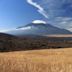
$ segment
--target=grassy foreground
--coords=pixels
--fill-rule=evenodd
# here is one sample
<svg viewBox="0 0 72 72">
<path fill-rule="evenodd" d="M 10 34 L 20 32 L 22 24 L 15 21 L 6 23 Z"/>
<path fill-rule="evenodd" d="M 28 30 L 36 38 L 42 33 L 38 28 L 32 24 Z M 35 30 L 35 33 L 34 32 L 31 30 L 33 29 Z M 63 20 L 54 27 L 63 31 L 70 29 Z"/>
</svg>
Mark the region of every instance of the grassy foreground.
<svg viewBox="0 0 72 72">
<path fill-rule="evenodd" d="M 52 49 L 40 50 L 27 51 L 13 52 L 4 53 L 0 53 L 0 72 L 72 72 L 72 49 L 71 48 L 67 48 L 65 49 L 54 49 L 56 50 Z"/>
</svg>

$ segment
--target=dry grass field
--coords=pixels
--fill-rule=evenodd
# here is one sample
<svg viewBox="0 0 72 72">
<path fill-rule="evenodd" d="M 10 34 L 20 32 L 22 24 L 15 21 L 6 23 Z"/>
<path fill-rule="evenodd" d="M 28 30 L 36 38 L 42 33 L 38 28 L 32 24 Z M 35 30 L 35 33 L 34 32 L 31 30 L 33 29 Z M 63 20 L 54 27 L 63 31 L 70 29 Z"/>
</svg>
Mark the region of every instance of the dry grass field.
<svg viewBox="0 0 72 72">
<path fill-rule="evenodd" d="M 66 48 L 62 49 L 51 49 L 39 50 L 25 51 L 11 52 L 4 53 L 0 53 L 0 72 L 72 72 L 72 48 Z"/>
</svg>

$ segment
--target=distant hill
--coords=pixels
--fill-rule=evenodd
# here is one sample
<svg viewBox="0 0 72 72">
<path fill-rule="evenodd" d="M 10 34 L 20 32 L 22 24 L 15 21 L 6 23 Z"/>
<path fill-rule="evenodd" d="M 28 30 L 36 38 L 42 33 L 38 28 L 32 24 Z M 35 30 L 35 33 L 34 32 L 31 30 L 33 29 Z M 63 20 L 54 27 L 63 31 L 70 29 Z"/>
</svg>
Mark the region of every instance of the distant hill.
<svg viewBox="0 0 72 72">
<path fill-rule="evenodd" d="M 41 36 L 55 34 L 72 34 L 72 32 L 69 31 L 65 29 L 61 29 L 50 24 L 42 22 L 44 23 L 41 22 L 40 24 L 40 22 L 38 23 L 33 22 L 35 23 L 31 23 L 24 26 L 19 27 L 14 30 L 6 32 L 6 33 L 11 34 L 17 36 L 32 35 L 30 34 L 35 35 L 41 35 Z"/>
<path fill-rule="evenodd" d="M 0 51 L 12 51 L 13 47 L 15 48 L 14 41 L 15 40 L 19 39 L 15 36 L 9 34 L 1 33 L 0 34 Z"/>
<path fill-rule="evenodd" d="M 4 38 L 5 39 L 18 38 L 16 36 L 4 33 L 0 33 L 0 39 Z"/>
<path fill-rule="evenodd" d="M 72 37 L 50 37 L 46 36 L 32 35 L 24 35 L 23 37 L 19 36 L 21 37 L 17 37 L 12 35 L 1 33 L 0 34 L 0 52 L 4 52 L 8 51 L 6 52 L 11 51 L 17 51 L 30 50 L 44 49 L 57 48 L 66 48 L 64 47 L 68 48 L 66 47 L 72 47 Z"/>
</svg>

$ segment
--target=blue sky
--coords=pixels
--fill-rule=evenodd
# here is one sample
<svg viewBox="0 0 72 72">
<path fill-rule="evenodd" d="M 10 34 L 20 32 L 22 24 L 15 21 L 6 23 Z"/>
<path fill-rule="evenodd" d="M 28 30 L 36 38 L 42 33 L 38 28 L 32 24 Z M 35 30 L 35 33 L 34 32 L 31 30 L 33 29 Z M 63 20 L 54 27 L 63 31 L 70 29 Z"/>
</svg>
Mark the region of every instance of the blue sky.
<svg viewBox="0 0 72 72">
<path fill-rule="evenodd" d="M 36 19 L 41 19 L 44 17 L 42 15 L 38 13 L 36 9 L 38 9 L 28 4 L 26 0 L 0 0 L 0 31 L 7 30 L 8 29 L 12 29 L 17 27 L 20 26 L 27 24 Z"/>
<path fill-rule="evenodd" d="M 36 0 L 29 0 L 29 3 L 33 5 L 34 7 L 38 8 L 38 12 L 44 16 L 46 18 L 48 22 L 49 23 L 60 28 L 62 28 L 72 31 L 72 0 L 38 0 L 40 1 Z"/>
<path fill-rule="evenodd" d="M 29 23 L 33 21 L 33 20 L 37 20 L 40 19 L 45 20 L 49 23 L 53 25 L 58 27 L 67 29 L 71 31 L 72 31 L 72 0 L 0 0 L 0 31 L 4 31 L 4 30 L 16 28 L 16 27 L 24 25 Z"/>
</svg>

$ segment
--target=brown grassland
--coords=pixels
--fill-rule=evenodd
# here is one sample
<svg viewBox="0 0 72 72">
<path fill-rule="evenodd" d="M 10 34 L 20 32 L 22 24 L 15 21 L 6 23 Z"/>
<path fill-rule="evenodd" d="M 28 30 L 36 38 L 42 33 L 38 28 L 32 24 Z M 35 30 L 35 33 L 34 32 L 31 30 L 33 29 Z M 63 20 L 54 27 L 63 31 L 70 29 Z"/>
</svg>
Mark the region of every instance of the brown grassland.
<svg viewBox="0 0 72 72">
<path fill-rule="evenodd" d="M 10 52 L 0 53 L 0 72 L 72 72 L 72 48 L 65 48 L 63 49 L 51 49 L 37 50 L 24 51 Z"/>
</svg>

